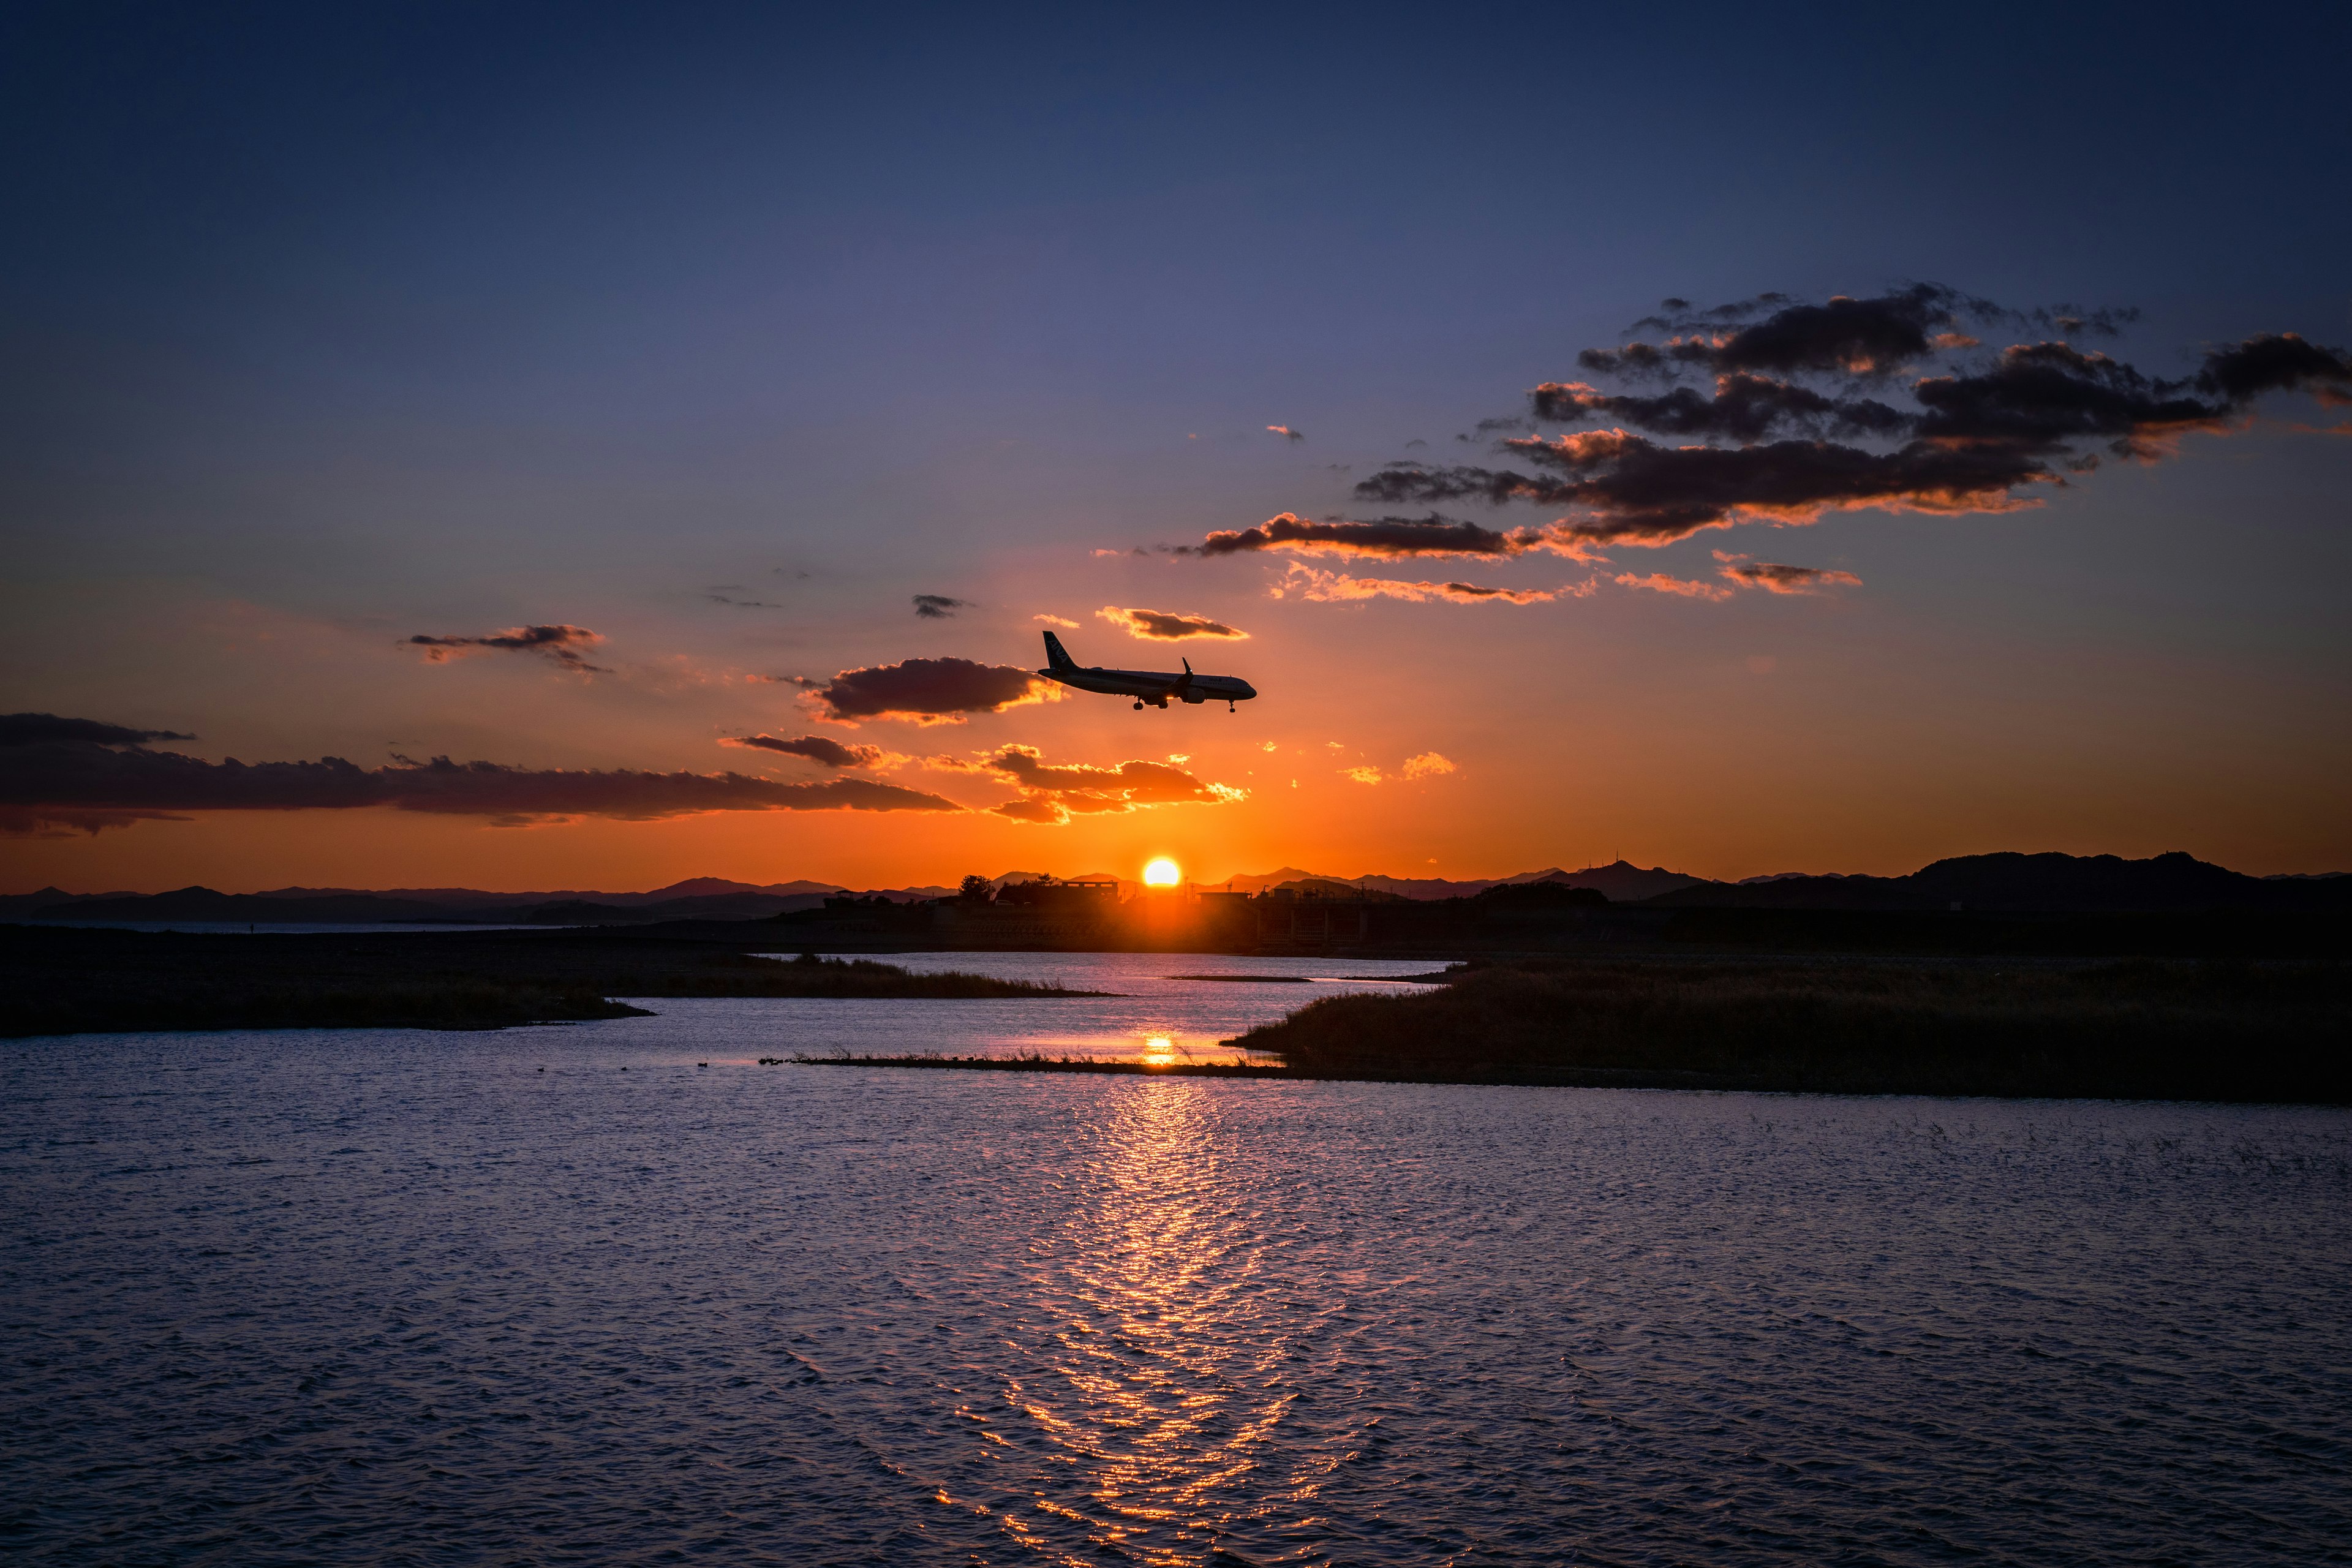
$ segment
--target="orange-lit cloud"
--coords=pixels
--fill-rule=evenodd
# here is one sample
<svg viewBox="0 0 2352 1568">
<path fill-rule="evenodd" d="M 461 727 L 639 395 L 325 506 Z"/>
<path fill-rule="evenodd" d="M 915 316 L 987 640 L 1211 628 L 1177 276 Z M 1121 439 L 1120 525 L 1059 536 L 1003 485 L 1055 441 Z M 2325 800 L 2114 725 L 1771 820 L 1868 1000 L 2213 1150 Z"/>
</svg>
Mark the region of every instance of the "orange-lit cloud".
<svg viewBox="0 0 2352 1568">
<path fill-rule="evenodd" d="M 863 720 L 902 721 L 925 725 L 964 722 L 970 714 L 1001 712 L 1011 708 L 1060 699 L 1062 689 L 1021 668 L 984 665 L 960 658 L 908 659 L 898 664 L 842 670 L 826 682 L 797 679 L 816 715 L 823 721 L 853 726 Z"/>
<path fill-rule="evenodd" d="M 1097 616 L 1127 631 L 1133 637 L 1155 640 L 1179 640 L 1196 637 L 1245 639 L 1249 634 L 1206 616 L 1150 609 L 1106 606 L 1097 612 Z"/>
<path fill-rule="evenodd" d="M 1038 614 L 1032 617 L 1036 621 L 1063 629 L 1077 629 L 1080 623 L 1050 614 Z"/>
<path fill-rule="evenodd" d="M 1362 765 L 1340 770 L 1342 775 L 1357 783 L 1369 785 L 1383 783 L 1384 775 L 1377 766 Z"/>
<path fill-rule="evenodd" d="M 1283 425 L 1270 425 L 1265 427 L 1269 432 L 1284 437 L 1292 442 L 1303 441 L 1305 437 L 1302 432 Z"/>
<path fill-rule="evenodd" d="M 1612 581 L 1622 586 L 1646 590 L 1670 595 L 1706 600 L 1723 600 L 1732 596 L 1733 589 L 1700 581 L 1679 579 L 1659 572 L 1639 577 L 1630 574 L 1617 575 Z"/>
<path fill-rule="evenodd" d="M 524 626 L 478 637 L 436 637 L 418 634 L 406 639 L 408 645 L 425 647 L 426 660 L 436 663 L 491 650 L 524 652 L 541 655 L 577 673 L 610 673 L 603 668 L 589 663 L 580 650 L 604 643 L 604 637 L 589 629 L 567 624 Z"/>
<path fill-rule="evenodd" d="M 1402 775 L 1409 781 L 1453 773 L 1458 771 L 1458 763 L 1436 752 L 1428 752 L 1408 758 L 1401 768 Z"/>
<path fill-rule="evenodd" d="M 1086 764 L 1046 764 L 1037 747 L 1007 745 L 983 756 L 977 764 L 950 764 L 961 771 L 982 771 L 1000 775 L 1022 788 L 1023 798 L 988 809 L 1011 820 L 1047 825 L 1066 824 L 1075 815 L 1125 813 L 1145 807 L 1181 804 L 1227 804 L 1245 798 L 1247 791 L 1203 780 L 1173 763 L 1135 760 L 1107 767 Z"/>
<path fill-rule="evenodd" d="M 1463 582 L 1411 581 L 1349 576 L 1318 570 L 1292 561 L 1287 574 L 1271 591 L 1276 598 L 1294 593 L 1303 599 L 1318 602 L 1349 602 L 1385 597 L 1412 602 L 1527 605 L 1551 601 L 1563 596 L 1585 597 L 1593 590 L 1591 582 L 1548 590 L 1496 588 Z"/>
</svg>

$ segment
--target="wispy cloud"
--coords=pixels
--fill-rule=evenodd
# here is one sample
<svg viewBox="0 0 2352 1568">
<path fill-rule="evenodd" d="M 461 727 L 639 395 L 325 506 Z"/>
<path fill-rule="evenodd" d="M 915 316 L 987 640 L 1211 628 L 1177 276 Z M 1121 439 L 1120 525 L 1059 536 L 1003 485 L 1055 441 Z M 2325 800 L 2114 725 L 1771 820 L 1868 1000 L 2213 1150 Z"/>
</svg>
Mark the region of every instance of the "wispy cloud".
<svg viewBox="0 0 2352 1568">
<path fill-rule="evenodd" d="M 540 655 L 575 673 L 610 673 L 604 668 L 589 663 L 581 650 L 603 644 L 604 637 L 587 628 L 567 624 L 524 626 L 478 637 L 414 635 L 406 640 L 408 645 L 425 648 L 427 662 L 438 663 L 487 651 L 509 651 Z"/>
<path fill-rule="evenodd" d="M 1291 442 L 1298 442 L 1306 439 L 1303 432 L 1283 425 L 1270 425 L 1265 427 L 1269 432 L 1283 437 Z"/>
<path fill-rule="evenodd" d="M 1199 637 L 1227 639 L 1246 639 L 1248 634 L 1207 616 L 1136 607 L 1105 606 L 1097 612 L 1097 616 L 1127 631 L 1133 637 L 1153 640 L 1179 640 Z"/>
<path fill-rule="evenodd" d="M 278 811 L 382 808 L 483 818 L 511 826 L 577 816 L 652 820 L 720 811 L 961 811 L 956 804 L 935 795 L 859 778 L 788 784 L 731 773 L 535 769 L 480 761 L 397 759 L 390 765 L 366 769 L 341 758 L 247 763 L 232 759 L 217 763 L 141 745 L 64 738 L 11 746 L 0 773 L 0 830 L 34 834 L 63 828 L 89 832 L 169 814 L 207 811 Z"/>
<path fill-rule="evenodd" d="M 1642 576 L 1627 574 L 1618 575 L 1612 580 L 1621 586 L 1651 591 L 1669 595 L 1712 601 L 1727 599 L 1732 596 L 1732 588 L 1700 581 L 1676 578 L 1661 572 Z"/>
<path fill-rule="evenodd" d="M 0 715 L 0 748 L 71 742 L 106 746 L 133 746 L 154 741 L 191 741 L 197 738 L 192 734 L 163 730 L 142 730 L 94 721 L 31 712 Z"/>
<path fill-rule="evenodd" d="M 1416 780 L 1453 773 L 1459 771 L 1458 764 L 1442 754 L 1432 751 L 1408 758 L 1402 766 L 1402 775 L 1408 780 Z"/>
<path fill-rule="evenodd" d="M 1862 580 L 1853 573 L 1766 562 L 1752 562 L 1746 556 L 1717 551 L 1712 553 L 1722 563 L 1717 574 L 1744 587 L 1759 588 L 1776 595 L 1810 595 L 1830 586 L 1862 586 Z"/>
<path fill-rule="evenodd" d="M 1591 595 L 1594 586 L 1590 582 L 1550 589 L 1506 589 L 1457 581 L 1446 582 L 1412 581 L 1351 576 L 1315 569 L 1295 561 L 1288 563 L 1287 574 L 1270 591 L 1277 598 L 1295 593 L 1300 598 L 1318 602 L 1352 602 L 1385 597 L 1411 602 L 1526 605 Z"/>
<path fill-rule="evenodd" d="M 1050 614 L 1037 614 L 1032 618 L 1046 625 L 1065 629 L 1077 629 L 1080 623 Z"/>
<path fill-rule="evenodd" d="M 915 616 L 920 618 L 940 619 L 952 617 L 959 609 L 973 607 L 971 602 L 945 595 L 919 594 L 912 596 Z"/>
<path fill-rule="evenodd" d="M 760 750 L 814 762 L 832 768 L 874 770 L 907 760 L 875 745 L 848 744 L 820 735 L 805 735 L 786 739 L 761 733 L 746 736 L 720 738 L 720 745 Z"/>
</svg>

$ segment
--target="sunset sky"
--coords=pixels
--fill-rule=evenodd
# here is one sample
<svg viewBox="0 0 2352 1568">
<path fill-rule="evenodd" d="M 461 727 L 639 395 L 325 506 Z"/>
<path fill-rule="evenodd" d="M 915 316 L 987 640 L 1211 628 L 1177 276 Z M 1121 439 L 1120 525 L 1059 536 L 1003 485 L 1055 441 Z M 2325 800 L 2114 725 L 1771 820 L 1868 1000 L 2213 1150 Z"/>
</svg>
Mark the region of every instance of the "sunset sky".
<svg viewBox="0 0 2352 1568">
<path fill-rule="evenodd" d="M 1706 876 L 1905 869 L 1990 849 L 2193 854 L 2253 873 L 2352 869 L 2352 207 L 2343 7 L 1712 10 L 845 12 L 835 21 L 771 7 L 15 7 L 0 31 L 7 245 L 0 247 L 0 711 L 80 721 L 0 721 L 0 892 L 307 886 L 633 889 L 698 876 L 891 886 L 1022 869 L 1132 875 L 1162 853 L 1202 880 L 1275 868 L 1468 879 L 1622 858 Z M 1050 626 L 1082 663 L 1243 676 L 1257 700 L 1158 710 L 1028 683 Z"/>
</svg>

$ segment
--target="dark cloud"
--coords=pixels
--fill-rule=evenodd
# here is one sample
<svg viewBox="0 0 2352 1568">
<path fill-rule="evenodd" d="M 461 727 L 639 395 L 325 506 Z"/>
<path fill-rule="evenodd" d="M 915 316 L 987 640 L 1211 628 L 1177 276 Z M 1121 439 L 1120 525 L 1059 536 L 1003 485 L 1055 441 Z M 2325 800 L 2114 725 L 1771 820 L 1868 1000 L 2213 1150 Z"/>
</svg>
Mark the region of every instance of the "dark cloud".
<svg viewBox="0 0 2352 1568">
<path fill-rule="evenodd" d="M 512 823 L 584 816 L 646 821 L 715 811 L 962 810 L 943 797 L 865 779 L 786 784 L 735 773 L 654 773 L 633 770 L 541 770 L 482 762 L 400 760 L 371 770 L 340 758 L 274 763 L 209 762 L 174 752 L 69 739 L 9 748 L 0 767 L 0 823 L 12 831 L 39 832 L 61 827 L 82 831 L 192 811 L 273 811 L 375 807 L 484 817 Z"/>
<path fill-rule="evenodd" d="M 425 647 L 428 662 L 441 662 L 487 649 L 540 654 L 568 668 L 581 672 L 608 672 L 588 662 L 580 650 L 601 644 L 605 639 L 590 629 L 566 624 L 525 626 L 479 637 L 437 637 L 419 635 L 407 638 L 408 645 Z"/>
<path fill-rule="evenodd" d="M 0 714 L 0 748 L 62 742 L 72 742 L 110 746 L 142 744 L 150 741 L 189 741 L 196 738 L 192 734 L 165 731 L 144 731 L 88 720 L 61 717 L 45 713 Z"/>
<path fill-rule="evenodd" d="M 2095 468 L 2103 452 L 2147 462 L 2168 455 L 2188 433 L 2222 434 L 2244 425 L 2257 398 L 2276 392 L 2307 392 L 2326 403 L 2352 403 L 2352 356 L 2290 334 L 2263 334 L 2208 353 L 2195 375 L 2172 381 L 2151 377 L 2116 357 L 2051 340 L 1988 352 L 1961 325 L 2026 325 L 2110 333 L 2132 316 L 2122 310 L 2011 310 L 1927 283 L 1876 297 L 1805 305 L 1772 295 L 1706 312 L 1687 309 L 1643 323 L 1677 333 L 1663 343 L 1638 342 L 1579 356 L 1588 369 L 1622 375 L 1706 376 L 1711 386 L 1675 385 L 1657 394 L 1617 394 L 1583 382 L 1545 382 L 1530 395 L 1531 413 L 1545 423 L 1611 420 L 1619 427 L 1503 439 L 1496 447 L 1525 468 L 1394 463 L 1354 487 L 1358 499 L 1381 503 L 1531 502 L 1567 513 L 1548 525 L 1499 534 L 1512 548 L 1587 552 L 1613 544 L 1658 545 L 1746 520 L 1803 523 L 1845 509 L 1992 513 L 2037 503 L 2023 491 Z M 1285 547 L 1269 526 L 1213 537 L 1195 554 Z M 1872 377 L 1885 386 L 1902 369 L 1914 369 L 1909 406 L 1853 394 L 1853 377 Z M 1636 428 L 1697 443 L 1667 445 L 1631 431 Z"/>
<path fill-rule="evenodd" d="M 740 600 L 730 597 L 720 592 L 714 590 L 707 593 L 704 596 L 712 603 L 736 607 L 751 608 L 780 608 L 783 606 L 770 602 Z"/>
<path fill-rule="evenodd" d="M 1245 792 L 1219 784 L 1206 783 L 1177 764 L 1137 760 L 1106 767 L 1087 764 L 1048 765 L 1037 748 L 1009 744 L 980 762 L 979 770 L 1003 775 L 1024 790 L 1023 799 L 991 808 L 994 814 L 1016 820 L 1058 826 L 1074 815 L 1125 813 L 1142 807 L 1179 804 L 1223 804 L 1244 799 Z"/>
<path fill-rule="evenodd" d="M 2312 391 L 2325 405 L 2340 405 L 2352 402 L 2352 354 L 2315 345 L 2294 333 L 2260 334 L 2231 347 L 2209 353 L 2196 382 L 2200 391 L 2239 406 L 2272 391 Z"/>
<path fill-rule="evenodd" d="M 849 724 L 866 719 L 912 721 L 920 723 L 963 722 L 968 714 L 998 712 L 1021 704 L 1054 700 L 1060 689 L 1017 667 L 989 666 L 959 658 L 909 659 L 898 664 L 844 670 L 824 684 L 802 679 L 798 683 L 809 689 L 822 717 Z"/>
<path fill-rule="evenodd" d="M 1685 385 L 1656 396 L 1610 395 L 1583 383 L 1546 383 L 1529 395 L 1535 419 L 1559 424 L 1601 417 L 1670 435 L 1723 437 L 1743 441 L 1759 440 L 1778 428 L 1884 436 L 1904 430 L 1911 421 L 1905 413 L 1877 400 L 1832 397 L 1789 382 L 1743 374 L 1717 377 L 1711 397 Z"/>
<path fill-rule="evenodd" d="M 1292 442 L 1303 441 L 1305 437 L 1303 432 L 1282 425 L 1270 425 L 1265 427 L 1268 432 L 1276 434 Z"/>
<path fill-rule="evenodd" d="M 1106 606 L 1097 612 L 1097 616 L 1123 628 L 1135 637 L 1157 640 L 1179 640 L 1195 637 L 1245 639 L 1248 634 L 1206 616 L 1149 609 Z"/>
<path fill-rule="evenodd" d="M 1359 495 L 1383 500 L 1433 500 L 1476 498 L 1496 503 L 1520 500 L 1574 510 L 1585 515 L 1556 523 L 1546 532 L 1570 550 L 1614 544 L 1661 545 L 1744 518 L 1807 522 L 1830 510 L 1864 508 L 1938 512 L 1999 511 L 2025 504 L 2009 492 L 2029 480 L 2054 479 L 2040 462 L 2008 452 L 1946 448 L 1917 442 L 1886 454 L 1827 442 L 1787 441 L 1742 447 L 1664 447 L 1620 430 L 1526 441 L 1522 455 L 1561 472 L 1560 479 L 1474 468 L 1426 468 L 1397 464 L 1358 487 Z"/>
<path fill-rule="evenodd" d="M 834 768 L 858 768 L 874 766 L 887 755 L 879 747 L 869 745 L 849 745 L 824 736 L 807 735 L 786 739 L 763 734 L 721 738 L 721 745 L 761 750 L 803 758 Z"/>
<path fill-rule="evenodd" d="M 973 607 L 970 602 L 944 595 L 919 594 L 913 596 L 914 614 L 920 618 L 950 618 L 958 609 Z"/>
<path fill-rule="evenodd" d="M 1421 518 L 1394 517 L 1314 521 L 1286 512 L 1247 530 L 1212 531 L 1200 545 L 1171 547 L 1171 553 L 1212 557 L 1265 551 L 1386 558 L 1440 556 L 1509 557 L 1544 545 L 1544 533 L 1538 529 L 1498 531 L 1434 514 Z M 1377 479 L 1357 486 L 1358 494 L 1365 494 Z"/>
<path fill-rule="evenodd" d="M 1580 366 L 1601 374 L 1651 373 L 1679 365 L 1701 368 L 1717 374 L 1744 372 L 1782 375 L 1802 373 L 1832 373 L 1861 376 L 1889 376 L 1929 356 L 1941 335 L 1958 334 L 1963 312 L 1983 314 L 1999 309 L 1964 297 L 1941 285 L 1923 283 L 1865 300 L 1837 295 L 1824 304 L 1787 303 L 1785 296 L 1771 295 L 1712 311 L 1649 319 L 1636 325 L 1678 333 L 1662 345 L 1637 343 L 1615 350 L 1590 349 L 1578 355 Z M 1768 304 L 1779 307 L 1760 319 L 1723 330 L 1729 322 L 1743 321 Z"/>
<path fill-rule="evenodd" d="M 1924 378 L 1913 389 L 1926 414 L 1913 423 L 1916 436 L 1934 444 L 2004 450 L 2032 458 L 2069 452 L 2077 440 L 2103 440 L 2118 455 L 2144 458 L 2158 455 L 2181 435 L 2195 431 L 2221 432 L 2236 410 L 2233 402 L 2183 395 L 2187 384 L 2153 382 L 2128 364 L 2099 353 L 2083 353 L 2061 342 L 2010 347 L 1983 374 Z"/>
</svg>

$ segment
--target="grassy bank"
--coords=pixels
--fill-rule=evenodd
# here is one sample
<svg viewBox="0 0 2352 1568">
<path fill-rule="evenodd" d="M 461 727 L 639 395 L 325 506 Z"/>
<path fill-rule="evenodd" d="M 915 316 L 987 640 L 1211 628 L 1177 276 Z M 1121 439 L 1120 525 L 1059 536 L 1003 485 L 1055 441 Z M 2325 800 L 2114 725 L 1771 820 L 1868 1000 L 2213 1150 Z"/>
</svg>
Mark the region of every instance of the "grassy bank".
<svg viewBox="0 0 2352 1568">
<path fill-rule="evenodd" d="M 1234 1043 L 1277 1055 L 1302 1076 L 1433 1080 L 1589 1083 L 1832 1091 L 2352 1102 L 2352 965 L 2139 961 L 2097 964 L 1765 961 L 1637 962 L 1539 960 L 1470 970 L 1444 990 L 1409 996 L 1350 995 L 1326 998 Z"/>
<path fill-rule="evenodd" d="M 721 942 L 639 938 L 601 931 L 239 935 L 0 927 L 0 1036 L 134 1031 L 343 1026 L 488 1028 L 538 1021 L 582 1021 L 642 1013 L 610 997 L 1011 998 L 1084 994 L 965 973 L 917 974 L 875 961 L 765 958 Z"/>
<path fill-rule="evenodd" d="M 950 1057 L 924 1054 L 880 1055 L 797 1056 L 788 1059 L 794 1065 L 1096 1075 L 1160 1076 L 1260 1079 L 1285 1079 L 1301 1076 L 1289 1068 L 1271 1063 L 1237 1061 L 1189 1062 L 1153 1062 L 1024 1054 L 1006 1057 Z M 763 1058 L 780 1063 L 788 1058 Z"/>
</svg>

